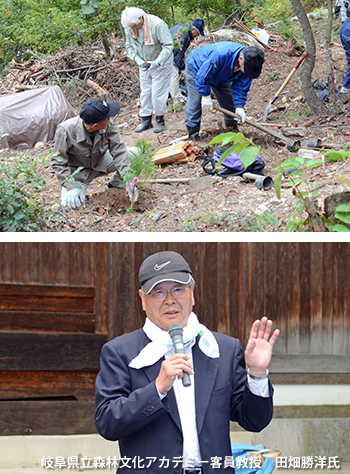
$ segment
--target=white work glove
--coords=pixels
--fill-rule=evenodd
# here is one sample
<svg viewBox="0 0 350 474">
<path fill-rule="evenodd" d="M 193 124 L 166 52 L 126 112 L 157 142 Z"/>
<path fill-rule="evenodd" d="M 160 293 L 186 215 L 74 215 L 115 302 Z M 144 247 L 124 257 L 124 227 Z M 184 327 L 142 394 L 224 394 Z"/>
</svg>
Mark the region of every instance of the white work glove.
<svg viewBox="0 0 350 474">
<path fill-rule="evenodd" d="M 62 203 L 61 201 L 62 206 L 66 208 L 70 208 L 74 209 L 78 208 L 85 203 L 85 197 L 81 190 L 78 188 L 73 188 L 75 189 L 68 190 L 65 195 L 64 197 L 62 193 Z"/>
<path fill-rule="evenodd" d="M 212 111 L 213 109 L 213 102 L 210 95 L 208 96 L 203 96 L 201 102 L 203 110 L 204 109 L 209 110 L 207 111 Z"/>
<path fill-rule="evenodd" d="M 245 123 L 246 118 L 246 114 L 243 108 L 236 108 L 235 113 L 240 117 L 241 123 Z"/>
<path fill-rule="evenodd" d="M 150 65 L 148 69 L 149 70 L 150 70 L 154 68 L 158 67 L 161 65 L 156 61 L 148 61 L 149 66 Z"/>
<path fill-rule="evenodd" d="M 135 202 L 137 201 L 139 196 L 139 192 L 136 186 L 134 184 L 132 187 L 130 181 L 127 181 L 126 183 L 128 196 L 131 202 Z"/>
<path fill-rule="evenodd" d="M 136 57 L 136 63 L 139 67 L 143 67 L 143 65 L 146 65 L 144 60 L 139 57 Z"/>
</svg>

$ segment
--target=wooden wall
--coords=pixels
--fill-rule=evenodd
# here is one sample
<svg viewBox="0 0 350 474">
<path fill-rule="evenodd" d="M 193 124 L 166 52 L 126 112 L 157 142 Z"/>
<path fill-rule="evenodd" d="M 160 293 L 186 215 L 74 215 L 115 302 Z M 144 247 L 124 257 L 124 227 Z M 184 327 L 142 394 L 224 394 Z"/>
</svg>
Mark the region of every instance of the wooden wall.
<svg viewBox="0 0 350 474">
<path fill-rule="evenodd" d="M 94 382 L 99 366 L 99 356 L 102 345 L 107 341 L 106 320 L 107 307 L 106 302 L 106 265 L 107 261 L 106 244 L 78 243 L 0 243 L 0 434 L 64 434 L 95 431 L 91 416 L 94 394 Z"/>
<path fill-rule="evenodd" d="M 159 250 L 175 250 L 182 254 L 190 264 L 195 280 L 195 311 L 201 321 L 211 329 L 238 337 L 245 345 L 253 320 L 267 315 L 281 331 L 271 366 L 272 381 L 280 383 L 349 383 L 350 365 L 350 292 L 349 287 L 350 243 L 120 243 L 0 243 L 0 435 L 17 434 L 63 434 L 96 432 L 93 423 L 94 401 L 94 381 L 98 370 L 100 349 L 106 340 L 143 326 L 144 318 L 138 295 L 138 270 L 145 257 Z"/>
<path fill-rule="evenodd" d="M 109 335 L 113 337 L 126 331 L 131 331 L 143 325 L 144 316 L 139 303 L 137 271 L 144 258 L 158 250 L 175 250 L 182 254 L 190 263 L 196 283 L 195 292 L 196 302 L 195 311 L 202 322 L 210 328 L 240 338 L 245 344 L 253 321 L 265 315 L 272 319 L 281 332 L 275 352 L 281 354 L 350 354 L 350 287 L 349 283 L 350 265 L 350 244 L 346 243 L 134 243 L 110 243 L 108 251 L 111 257 L 109 269 L 109 307 L 113 309 L 108 318 Z"/>
</svg>

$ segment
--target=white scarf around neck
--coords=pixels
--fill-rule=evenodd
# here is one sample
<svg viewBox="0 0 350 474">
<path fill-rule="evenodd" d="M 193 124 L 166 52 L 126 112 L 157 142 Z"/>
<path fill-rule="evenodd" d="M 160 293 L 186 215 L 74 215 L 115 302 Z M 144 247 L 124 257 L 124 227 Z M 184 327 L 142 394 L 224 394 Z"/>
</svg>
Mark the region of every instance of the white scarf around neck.
<svg viewBox="0 0 350 474">
<path fill-rule="evenodd" d="M 158 327 L 147 317 L 143 329 L 148 337 L 152 342 L 146 345 L 136 357 L 129 363 L 129 367 L 137 369 L 152 365 L 161 359 L 167 352 L 173 348 L 173 342 L 168 332 L 164 331 Z M 218 358 L 220 355 L 218 344 L 212 332 L 202 324 L 200 324 L 195 313 L 192 312 L 189 317 L 188 323 L 183 330 L 183 337 L 185 345 L 190 341 L 194 341 L 198 334 L 200 335 L 199 344 L 198 344 L 201 351 L 207 356 L 211 358 Z"/>
</svg>

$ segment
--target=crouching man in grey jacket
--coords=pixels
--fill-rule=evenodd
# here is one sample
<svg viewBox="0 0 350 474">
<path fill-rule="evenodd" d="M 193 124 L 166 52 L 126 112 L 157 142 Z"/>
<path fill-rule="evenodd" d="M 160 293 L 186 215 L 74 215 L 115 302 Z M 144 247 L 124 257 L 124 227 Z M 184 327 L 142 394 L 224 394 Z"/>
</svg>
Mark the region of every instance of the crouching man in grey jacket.
<svg viewBox="0 0 350 474">
<path fill-rule="evenodd" d="M 95 178 L 115 172 L 107 186 L 109 188 L 117 187 L 125 174 L 130 168 L 130 161 L 131 153 L 136 149 L 126 147 L 120 138 L 115 124 L 109 120 L 120 112 L 120 104 L 116 101 L 106 102 L 96 98 L 92 98 L 83 105 L 79 115 L 63 122 L 56 128 L 54 149 L 55 155 L 50 162 L 62 187 L 61 200 L 61 205 L 66 208 L 77 208 L 84 204 L 86 191 L 89 184 Z M 138 196 L 138 190 L 134 185 L 128 188 L 129 199 L 136 201 Z"/>
</svg>

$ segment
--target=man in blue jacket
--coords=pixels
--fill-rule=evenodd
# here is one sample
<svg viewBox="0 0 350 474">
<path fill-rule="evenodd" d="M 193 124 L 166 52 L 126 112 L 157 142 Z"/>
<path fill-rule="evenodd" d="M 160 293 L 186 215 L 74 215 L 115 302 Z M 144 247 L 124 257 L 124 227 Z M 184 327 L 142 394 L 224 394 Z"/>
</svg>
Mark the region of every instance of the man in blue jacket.
<svg viewBox="0 0 350 474">
<path fill-rule="evenodd" d="M 185 54 L 191 42 L 200 35 L 204 37 L 204 21 L 200 18 L 196 18 L 192 23 L 187 25 L 179 24 L 170 28 L 170 32 L 173 38 L 174 48 L 173 52 L 174 58 L 174 62 L 170 87 L 170 93 L 173 99 L 176 100 L 184 101 L 185 97 L 179 90 L 179 72 L 185 72 Z"/>
<path fill-rule="evenodd" d="M 119 441 L 120 459 L 118 474 L 125 472 L 135 474 L 233 474 L 230 434 L 230 420 L 238 422 L 244 429 L 255 432 L 265 428 L 272 418 L 273 406 L 273 388 L 269 381 L 267 368 L 270 362 L 273 346 L 279 335 L 279 330 L 272 331 L 272 321 L 265 317 L 253 323 L 245 353 L 238 339 L 211 331 L 199 321 L 193 312 L 195 284 L 190 266 L 180 254 L 172 251 L 164 251 L 149 256 L 142 263 L 139 273 L 140 288 L 139 293 L 146 318 L 143 328 L 119 336 L 105 344 L 101 353 L 101 368 L 96 380 L 96 406 L 95 423 L 100 435 L 109 440 Z M 175 353 L 174 344 L 168 332 L 170 325 L 175 322 L 183 328 L 183 345 L 177 339 Z M 183 385 L 182 381 L 184 370 L 189 376 L 191 384 Z"/>
<path fill-rule="evenodd" d="M 192 51 L 187 58 L 186 73 L 188 96 L 185 113 L 185 122 L 190 140 L 199 140 L 199 135 L 202 107 L 212 111 L 213 105 L 210 95 L 212 89 L 221 107 L 233 112 L 240 116 L 241 122 L 244 123 L 246 116 L 244 108 L 252 80 L 258 77 L 261 73 L 264 60 L 264 52 L 258 47 L 248 47 L 232 42 L 220 42 L 198 48 Z M 225 125 L 238 131 L 236 120 L 224 113 Z"/>
<path fill-rule="evenodd" d="M 350 19 L 349 21 L 350 15 L 350 8 L 346 9 L 347 19 L 343 23 L 340 29 L 339 36 L 346 55 L 347 61 L 347 69 L 343 85 L 339 93 L 346 94 L 350 94 Z"/>
</svg>

